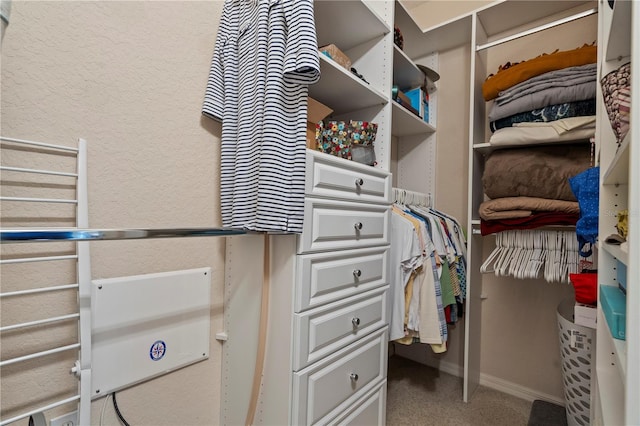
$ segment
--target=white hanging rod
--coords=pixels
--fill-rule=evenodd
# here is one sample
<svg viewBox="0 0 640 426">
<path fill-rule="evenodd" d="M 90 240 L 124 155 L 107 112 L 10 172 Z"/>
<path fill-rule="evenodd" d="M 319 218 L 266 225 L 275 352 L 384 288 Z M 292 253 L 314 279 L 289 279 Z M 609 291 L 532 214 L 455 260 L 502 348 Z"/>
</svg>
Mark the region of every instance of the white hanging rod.
<svg viewBox="0 0 640 426">
<path fill-rule="evenodd" d="M 33 146 L 43 147 L 48 148 L 66 151 L 78 153 L 78 148 L 64 146 L 32 141 L 19 139 L 11 138 L 0 136 L 0 140 L 4 141 Z"/>
<path fill-rule="evenodd" d="M 531 29 L 497 40 L 481 45 L 476 45 L 476 52 L 523 37 L 542 31 L 579 19 L 589 16 L 598 12 L 597 7 L 589 10 L 575 14 Z"/>
<path fill-rule="evenodd" d="M 0 170 L 9 171 L 28 173 L 43 174 L 63 176 L 74 177 L 78 177 L 78 174 L 74 173 L 61 172 L 45 170 L 31 169 L 15 167 L 3 166 L 0 169 Z"/>
<path fill-rule="evenodd" d="M 42 325 L 74 319 L 79 318 L 79 313 L 74 313 L 76 314 L 71 314 L 39 320 L 32 321 L 28 322 L 20 323 L 8 326 L 0 327 L 0 332 L 18 329 L 31 327 L 33 326 Z"/>
<path fill-rule="evenodd" d="M 62 400 L 56 402 L 33 410 L 19 415 L 5 420 L 0 421 L 0 426 L 7 425 L 17 421 L 31 416 L 38 413 L 44 412 L 53 408 L 79 400 L 81 396 L 78 395 Z"/>
<path fill-rule="evenodd" d="M 0 260 L 0 264 L 4 264 L 27 263 L 32 262 L 51 261 L 55 261 L 73 259 L 77 259 L 78 255 L 66 255 L 62 256 L 54 256 L 42 257 L 24 258 L 8 259 L 4 259 Z"/>
<path fill-rule="evenodd" d="M 225 236 L 248 234 L 245 230 L 233 228 L 178 228 L 156 229 L 92 229 L 62 228 L 53 230 L 49 229 L 28 229 L 0 229 L 0 242 L 5 243 L 36 242 L 71 241 L 86 241 L 111 240 L 165 238 L 188 237 Z"/>
<path fill-rule="evenodd" d="M 0 197 L 0 201 L 6 201 L 29 202 L 37 202 L 54 203 L 58 203 L 77 204 L 77 200 L 57 199 L 40 198 L 18 197 Z"/>
<path fill-rule="evenodd" d="M 34 294 L 41 293 L 57 291 L 73 289 L 77 289 L 79 286 L 76 282 L 76 284 L 63 285 L 59 286 L 47 287 L 33 289 L 10 292 L 0 293 L 0 298 L 17 296 Z"/>
<path fill-rule="evenodd" d="M 53 354 L 79 348 L 81 344 L 77 343 L 74 344 L 56 348 L 27 355 L 6 360 L 0 362 L 0 367 L 37 358 L 38 358 Z"/>
</svg>

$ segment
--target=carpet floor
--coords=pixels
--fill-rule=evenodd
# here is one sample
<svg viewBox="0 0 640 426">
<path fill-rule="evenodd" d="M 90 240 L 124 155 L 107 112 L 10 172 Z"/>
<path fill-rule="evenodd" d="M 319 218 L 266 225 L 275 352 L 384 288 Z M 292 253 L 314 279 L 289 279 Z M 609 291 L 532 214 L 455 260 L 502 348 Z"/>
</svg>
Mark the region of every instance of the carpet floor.
<svg viewBox="0 0 640 426">
<path fill-rule="evenodd" d="M 389 358 L 387 394 L 387 426 L 427 426 L 431 425 L 438 426 L 527 426 L 532 406 L 531 402 L 520 399 L 480 385 L 469 403 L 464 403 L 462 399 L 463 389 L 463 379 L 396 355 Z"/>
</svg>

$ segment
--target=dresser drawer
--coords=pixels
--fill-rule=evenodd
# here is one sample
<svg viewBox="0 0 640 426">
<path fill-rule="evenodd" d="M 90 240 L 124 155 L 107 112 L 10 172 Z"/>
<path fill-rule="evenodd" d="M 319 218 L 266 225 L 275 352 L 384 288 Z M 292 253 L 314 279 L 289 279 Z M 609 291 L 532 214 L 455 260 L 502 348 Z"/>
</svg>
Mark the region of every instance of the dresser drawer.
<svg viewBox="0 0 640 426">
<path fill-rule="evenodd" d="M 386 380 L 371 392 L 368 393 L 357 401 L 337 418 L 327 423 L 332 425 L 347 426 L 345 425 L 356 426 L 384 426 L 386 423 L 386 390 L 387 382 Z"/>
<path fill-rule="evenodd" d="M 317 253 L 297 256 L 296 279 L 297 283 L 295 292 L 294 307 L 296 313 L 307 309 L 355 295 L 389 283 L 389 246 L 324 253 Z"/>
<path fill-rule="evenodd" d="M 391 204 L 391 176 L 388 172 L 355 162 L 342 159 L 310 150 L 307 150 L 306 163 L 306 194 L 310 196 L 333 198 L 339 198 L 356 201 L 387 204 Z"/>
<path fill-rule="evenodd" d="M 386 327 L 359 340 L 337 352 L 293 375 L 293 385 L 292 420 L 293 424 L 305 425 L 326 423 L 330 420 L 335 418 L 365 394 L 380 384 L 386 377 L 386 372 L 388 333 Z"/>
<path fill-rule="evenodd" d="M 305 198 L 304 229 L 298 241 L 298 253 L 358 248 L 389 244 L 389 232 L 390 206 L 384 205 L 366 204 L 309 198 Z"/>
<path fill-rule="evenodd" d="M 293 370 L 297 371 L 344 347 L 370 333 L 385 326 L 388 321 L 387 306 L 387 285 L 378 289 L 311 310 L 294 316 L 294 336 L 298 336 L 293 347 Z"/>
</svg>

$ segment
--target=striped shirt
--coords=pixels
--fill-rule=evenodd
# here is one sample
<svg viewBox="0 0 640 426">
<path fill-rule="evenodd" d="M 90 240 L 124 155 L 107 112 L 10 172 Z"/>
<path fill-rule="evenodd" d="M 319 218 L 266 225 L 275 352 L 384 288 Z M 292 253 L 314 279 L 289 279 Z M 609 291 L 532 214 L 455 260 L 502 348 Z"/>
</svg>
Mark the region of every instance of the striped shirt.
<svg viewBox="0 0 640 426">
<path fill-rule="evenodd" d="M 258 231 L 301 233 L 303 225 L 307 102 L 308 85 L 319 81 L 320 73 L 312 0 L 226 0 L 218 31 L 202 112 L 207 116 L 222 121 L 221 156 L 221 203 L 223 226 Z"/>
</svg>

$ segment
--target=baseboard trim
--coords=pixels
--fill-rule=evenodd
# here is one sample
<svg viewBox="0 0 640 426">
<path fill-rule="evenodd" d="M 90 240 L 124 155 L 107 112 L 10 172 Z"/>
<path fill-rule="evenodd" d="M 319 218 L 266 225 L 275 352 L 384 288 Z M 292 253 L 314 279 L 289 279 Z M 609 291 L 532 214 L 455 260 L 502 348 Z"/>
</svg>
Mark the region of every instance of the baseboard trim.
<svg viewBox="0 0 640 426">
<path fill-rule="evenodd" d="M 560 399 L 555 396 L 540 392 L 530 388 L 489 375 L 481 373 L 480 376 L 480 385 L 482 385 L 528 401 L 541 400 L 557 404 L 563 406 L 565 405 L 565 399 Z"/>
<path fill-rule="evenodd" d="M 480 373 L 480 385 L 514 396 L 527 401 L 541 400 L 557 404 L 563 406 L 565 405 L 565 400 L 552 395 L 542 393 L 530 388 L 486 374 Z M 445 373 L 459 377 L 463 377 L 463 368 L 457 364 L 431 359 L 427 359 L 425 365 L 435 368 Z"/>
</svg>

